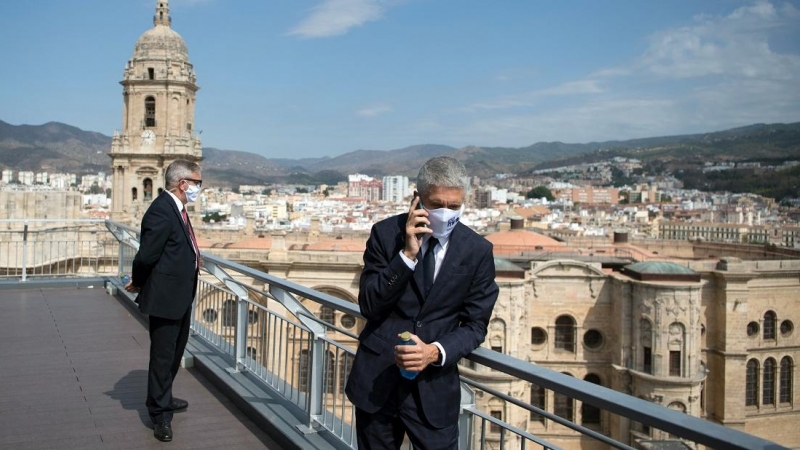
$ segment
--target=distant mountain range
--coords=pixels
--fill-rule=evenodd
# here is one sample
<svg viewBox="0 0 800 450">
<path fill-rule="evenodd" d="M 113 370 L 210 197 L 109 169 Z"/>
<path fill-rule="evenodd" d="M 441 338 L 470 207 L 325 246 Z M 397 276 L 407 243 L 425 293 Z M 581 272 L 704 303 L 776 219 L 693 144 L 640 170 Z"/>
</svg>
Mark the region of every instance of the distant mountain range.
<svg viewBox="0 0 800 450">
<path fill-rule="evenodd" d="M 295 159 L 271 159 L 251 153 L 207 147 L 203 149 L 204 178 L 209 180 L 209 185 L 232 186 L 281 182 L 315 183 L 342 180 L 348 173 L 363 173 L 374 176 L 396 174 L 413 176 L 424 161 L 433 156 L 449 155 L 461 160 L 472 174 L 485 177 L 500 173 L 528 174 L 533 170 L 605 159 L 614 156 L 635 157 L 647 162 L 656 162 L 670 169 L 694 167 L 705 161 L 761 161 L 800 160 L 800 123 L 786 124 L 758 124 L 725 131 L 691 135 L 657 137 L 631 140 L 570 144 L 559 142 L 541 142 L 522 148 L 490 147 L 465 147 L 460 149 L 436 144 L 417 145 L 390 151 L 358 150 L 334 157 Z M 64 123 L 52 122 L 41 125 L 11 125 L 0 120 L 0 169 L 69 172 L 81 174 L 109 171 L 111 137 L 96 132 L 84 131 Z"/>
</svg>

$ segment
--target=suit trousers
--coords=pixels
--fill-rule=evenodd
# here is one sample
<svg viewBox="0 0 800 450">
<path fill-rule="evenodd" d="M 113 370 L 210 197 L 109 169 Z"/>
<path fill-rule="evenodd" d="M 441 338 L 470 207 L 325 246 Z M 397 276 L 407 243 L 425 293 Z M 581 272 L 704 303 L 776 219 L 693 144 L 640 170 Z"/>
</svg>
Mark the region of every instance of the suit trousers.
<svg viewBox="0 0 800 450">
<path fill-rule="evenodd" d="M 426 422 L 421 406 L 416 381 L 402 378 L 385 405 L 376 413 L 370 414 L 356 407 L 356 427 L 358 447 L 361 450 L 399 450 L 402 445 L 406 433 L 415 450 L 458 450 L 458 441 L 459 431 L 457 422 L 442 429 L 435 428 Z"/>
<path fill-rule="evenodd" d="M 174 412 L 168 407 L 173 400 L 172 393 L 173 382 L 177 374 L 188 339 L 191 320 L 191 306 L 181 318 L 176 320 L 149 315 L 150 354 L 146 405 L 151 419 L 154 424 L 165 422 L 171 422 Z"/>
</svg>

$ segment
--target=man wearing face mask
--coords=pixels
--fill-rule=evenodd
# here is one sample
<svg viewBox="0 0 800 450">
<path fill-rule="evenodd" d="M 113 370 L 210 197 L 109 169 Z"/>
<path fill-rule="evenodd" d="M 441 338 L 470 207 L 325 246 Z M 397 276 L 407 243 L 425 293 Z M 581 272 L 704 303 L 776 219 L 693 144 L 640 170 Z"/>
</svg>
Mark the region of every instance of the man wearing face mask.
<svg viewBox="0 0 800 450">
<path fill-rule="evenodd" d="M 189 402 L 172 396 L 172 388 L 188 338 L 191 315 L 191 306 L 195 295 L 201 258 L 192 226 L 185 208 L 187 203 L 196 201 L 201 190 L 201 170 L 198 164 L 184 160 L 176 160 L 168 166 L 165 175 L 166 189 L 151 204 L 142 219 L 140 246 L 132 265 L 131 281 L 124 287 L 128 292 L 137 293 L 140 311 L 149 316 L 150 354 L 146 405 L 154 427 L 154 436 L 161 441 L 171 441 L 173 436 L 171 425 L 173 413 L 185 411 Z"/>
<path fill-rule="evenodd" d="M 359 306 L 367 322 L 359 337 L 359 346 L 345 391 L 356 408 L 356 427 L 359 449 L 399 449 L 406 433 L 415 449 L 458 449 L 458 417 L 460 405 L 460 386 L 457 363 L 483 342 L 498 292 L 491 244 L 459 221 L 469 185 L 469 178 L 462 164 L 450 157 L 437 157 L 427 161 L 420 170 L 417 181 L 418 194 L 411 203 L 409 212 L 382 221 L 374 225 L 364 253 L 364 269 L 360 279 Z M 415 345 L 398 345 L 398 335 L 408 330 Z M 415 375 L 413 380 L 401 375 L 400 368 Z"/>
</svg>

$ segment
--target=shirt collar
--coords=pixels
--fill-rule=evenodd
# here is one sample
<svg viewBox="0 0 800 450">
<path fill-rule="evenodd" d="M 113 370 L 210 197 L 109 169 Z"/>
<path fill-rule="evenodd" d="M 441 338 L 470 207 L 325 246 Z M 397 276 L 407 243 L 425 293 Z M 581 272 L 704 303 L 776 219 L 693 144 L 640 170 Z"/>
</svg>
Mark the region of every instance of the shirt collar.
<svg viewBox="0 0 800 450">
<path fill-rule="evenodd" d="M 449 241 L 450 235 L 441 238 L 437 238 L 438 242 L 442 249 L 446 248 Z M 427 246 L 427 244 L 432 236 L 432 234 L 428 234 L 425 240 Z"/>
<path fill-rule="evenodd" d="M 174 194 L 171 191 L 167 190 L 165 192 L 169 194 L 173 199 L 176 203 L 179 212 L 183 212 L 184 206 L 180 199 Z"/>
</svg>

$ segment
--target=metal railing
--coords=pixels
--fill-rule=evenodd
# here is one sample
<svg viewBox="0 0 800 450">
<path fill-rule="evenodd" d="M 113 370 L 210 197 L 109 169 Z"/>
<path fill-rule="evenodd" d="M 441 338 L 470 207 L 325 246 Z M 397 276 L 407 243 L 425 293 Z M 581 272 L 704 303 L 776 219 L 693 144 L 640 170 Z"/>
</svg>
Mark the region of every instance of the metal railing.
<svg viewBox="0 0 800 450">
<path fill-rule="evenodd" d="M 289 401 L 305 419 L 299 433 L 328 432 L 349 447 L 356 448 L 354 429 L 354 410 L 344 394 L 344 384 L 352 362 L 357 342 L 355 335 L 315 316 L 306 305 L 326 307 L 362 319 L 357 305 L 341 299 L 212 255 L 204 254 L 203 274 L 196 297 L 192 328 L 197 335 L 230 357 L 230 372 L 247 371 L 262 382 L 264 386 Z M 555 414 L 477 380 L 485 378 L 485 373 L 526 385 L 530 383 L 568 397 L 574 406 L 576 401 L 602 409 L 606 419 L 611 415 L 662 430 L 677 438 L 714 448 L 773 449 L 783 448 L 769 441 L 692 416 L 484 348 L 479 348 L 467 357 L 468 363 L 479 371 L 463 370 L 474 377 L 462 376 L 462 411 L 459 421 L 462 448 L 482 449 L 487 448 L 560 448 L 553 441 L 559 433 L 548 432 L 549 440 L 537 436 L 532 427 L 503 420 L 507 415 L 481 409 L 474 401 L 478 396 L 489 396 L 501 400 L 506 414 L 514 407 L 528 415 L 565 426 L 565 438 L 592 439 L 610 447 L 629 449 L 636 443 L 616 441 L 592 428 Z M 105 225 L 119 244 L 110 254 L 115 256 L 113 263 L 102 265 L 100 274 L 106 274 L 108 266 L 113 266 L 113 275 L 130 272 L 130 265 L 138 245 L 138 231 L 109 221 Z M 47 259 L 34 255 L 40 261 Z"/>
<path fill-rule="evenodd" d="M 109 275 L 116 273 L 116 266 L 118 245 L 116 239 L 109 235 L 101 220 L 0 220 L 0 279 L 19 279 L 25 282 L 29 277 L 46 278 L 76 276 Z"/>
</svg>

